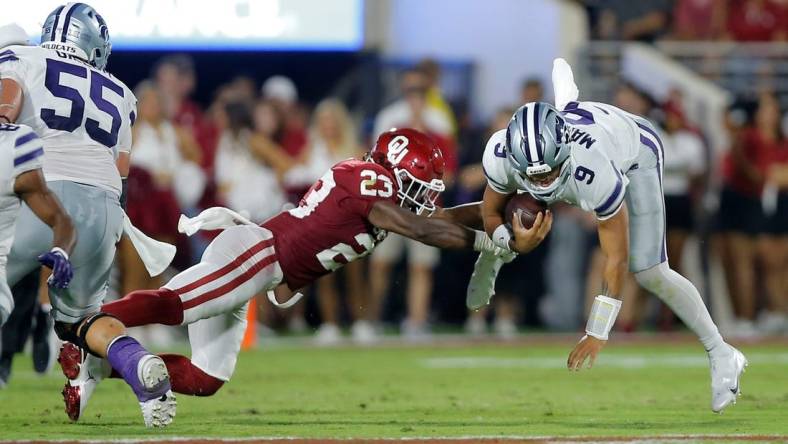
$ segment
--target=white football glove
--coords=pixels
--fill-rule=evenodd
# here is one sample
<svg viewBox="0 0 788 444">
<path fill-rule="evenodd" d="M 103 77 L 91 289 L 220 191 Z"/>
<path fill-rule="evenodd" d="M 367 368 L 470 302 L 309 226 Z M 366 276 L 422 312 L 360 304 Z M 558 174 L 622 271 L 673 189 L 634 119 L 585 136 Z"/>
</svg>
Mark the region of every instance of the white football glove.
<svg viewBox="0 0 788 444">
<path fill-rule="evenodd" d="M 479 252 L 493 254 L 491 255 L 503 257 L 504 263 L 511 262 L 517 254 L 508 248 L 504 248 L 498 245 L 484 232 L 480 231 L 475 232 L 474 250 Z"/>
</svg>

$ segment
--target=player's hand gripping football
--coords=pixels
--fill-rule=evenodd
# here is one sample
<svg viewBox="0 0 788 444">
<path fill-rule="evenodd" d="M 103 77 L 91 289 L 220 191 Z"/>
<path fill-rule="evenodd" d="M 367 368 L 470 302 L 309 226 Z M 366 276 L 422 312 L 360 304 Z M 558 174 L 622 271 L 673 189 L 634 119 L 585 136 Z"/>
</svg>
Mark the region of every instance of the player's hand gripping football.
<svg viewBox="0 0 788 444">
<path fill-rule="evenodd" d="M 581 339 L 569 355 L 567 362 L 567 366 L 570 371 L 579 371 L 583 366 L 586 360 L 588 359 L 588 369 L 592 368 L 598 353 L 603 348 L 607 341 L 586 335 Z"/>
<path fill-rule="evenodd" d="M 546 210 L 538 213 L 534 222 L 530 229 L 525 228 L 522 223 L 521 219 L 516 213 L 512 219 L 512 228 L 514 236 L 514 250 L 520 254 L 528 253 L 535 248 L 542 242 L 549 232 L 552 226 L 553 216 L 551 210 Z"/>
</svg>

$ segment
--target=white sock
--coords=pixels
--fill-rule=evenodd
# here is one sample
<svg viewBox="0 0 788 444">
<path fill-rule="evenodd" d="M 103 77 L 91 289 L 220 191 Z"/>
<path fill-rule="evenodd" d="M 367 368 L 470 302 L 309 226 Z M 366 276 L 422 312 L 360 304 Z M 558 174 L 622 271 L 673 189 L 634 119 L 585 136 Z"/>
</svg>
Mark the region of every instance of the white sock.
<svg viewBox="0 0 788 444">
<path fill-rule="evenodd" d="M 642 287 L 654 294 L 670 307 L 673 312 L 697 335 L 707 351 L 711 353 L 715 351 L 722 351 L 722 347 L 718 348 L 724 341 L 712 319 L 698 291 L 691 282 L 670 268 L 666 262 L 635 274 L 636 280 Z"/>
</svg>

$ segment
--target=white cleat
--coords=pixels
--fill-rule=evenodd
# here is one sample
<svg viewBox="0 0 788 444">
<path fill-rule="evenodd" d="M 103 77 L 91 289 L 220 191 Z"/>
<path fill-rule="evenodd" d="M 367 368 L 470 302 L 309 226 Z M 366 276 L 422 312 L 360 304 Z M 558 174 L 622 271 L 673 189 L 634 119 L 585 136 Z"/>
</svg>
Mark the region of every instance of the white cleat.
<svg viewBox="0 0 788 444">
<path fill-rule="evenodd" d="M 177 404 L 175 396 L 169 388 L 170 384 L 169 375 L 164 361 L 159 357 L 155 355 L 149 355 L 142 358 L 137 366 L 138 377 L 147 391 L 154 393 L 162 391 L 166 388 L 166 392 L 155 398 L 146 401 L 140 402 L 140 405 L 146 427 L 164 427 L 172 423 L 176 413 Z"/>
<path fill-rule="evenodd" d="M 728 344 L 723 344 L 724 350 L 716 353 L 709 353 L 712 395 L 711 407 L 713 412 L 720 413 L 726 407 L 732 403 L 735 404 L 738 396 L 740 395 L 740 378 L 748 364 L 747 360 L 741 352 Z"/>
<path fill-rule="evenodd" d="M 171 423 L 175 417 L 177 404 L 175 396 L 170 389 L 165 394 L 158 398 L 143 402 L 140 402 L 140 405 L 146 427 L 165 427 Z"/>
<path fill-rule="evenodd" d="M 495 285 L 497 277 L 501 267 L 507 262 L 508 257 L 504 258 L 487 252 L 481 252 L 478 257 L 467 288 L 466 297 L 466 305 L 469 310 L 477 310 L 489 304 L 495 292 Z"/>
</svg>

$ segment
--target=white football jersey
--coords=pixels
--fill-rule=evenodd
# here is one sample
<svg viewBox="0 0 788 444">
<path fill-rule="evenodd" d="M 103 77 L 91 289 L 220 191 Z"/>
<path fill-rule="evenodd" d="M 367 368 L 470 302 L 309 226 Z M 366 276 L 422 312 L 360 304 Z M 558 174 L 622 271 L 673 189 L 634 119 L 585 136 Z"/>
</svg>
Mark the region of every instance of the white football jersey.
<svg viewBox="0 0 788 444">
<path fill-rule="evenodd" d="M 35 46 L 23 46 L 15 45 L 0 49 L 0 78 L 10 78 L 18 82 L 24 90 L 24 102 L 18 122 L 32 127 L 42 140 L 46 154 L 43 169 L 47 180 L 66 180 L 96 186 L 121 194 L 121 183 L 115 162 L 119 151 L 131 151 L 131 127 L 136 115 L 136 98 L 126 86 L 110 74 L 64 52 Z"/>
<path fill-rule="evenodd" d="M 22 125 L 0 124 L 0 266 L 5 266 L 8 254 L 13 243 L 16 219 L 20 208 L 20 199 L 14 191 L 16 179 L 21 174 L 32 170 L 41 168 L 44 155 L 44 149 L 41 141 L 30 127 Z"/>
<path fill-rule="evenodd" d="M 568 159 L 570 171 L 568 180 L 556 195 L 534 195 L 550 204 L 559 200 L 579 207 L 586 211 L 594 211 L 599 219 L 606 219 L 615 214 L 622 204 L 628 183 L 626 172 L 635 167 L 640 145 L 640 131 L 632 115 L 611 105 L 593 102 L 570 102 L 562 112 L 565 119 L 571 151 Z M 493 134 L 486 146 L 483 158 L 484 172 L 492 189 L 498 192 L 508 194 L 527 189 L 524 184 L 526 180 L 512 165 L 506 156 L 505 148 L 506 128 Z"/>
</svg>

